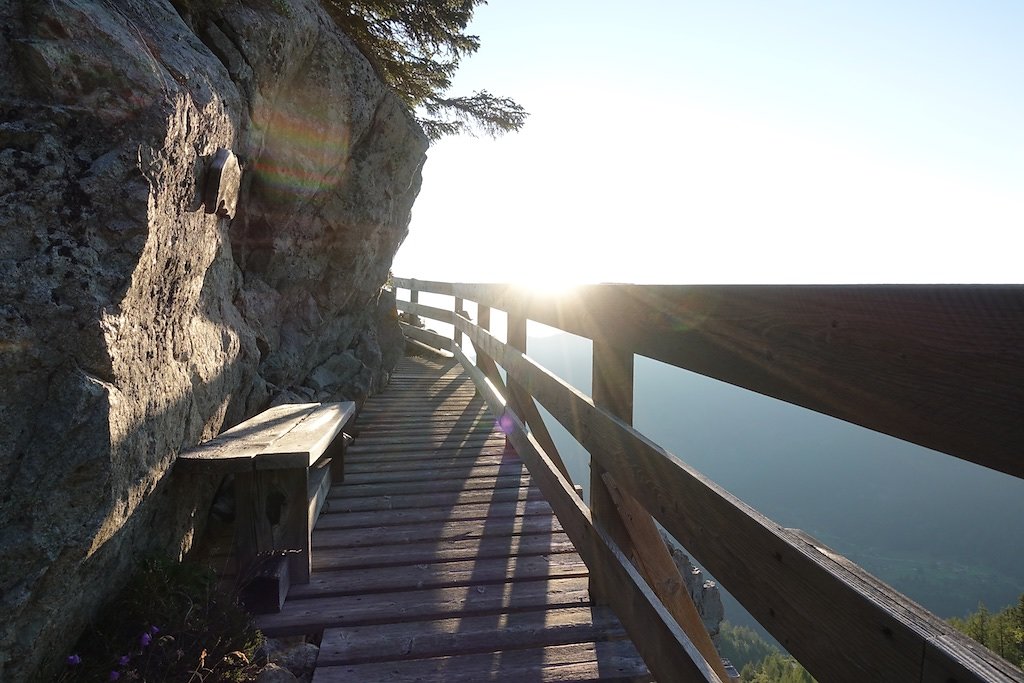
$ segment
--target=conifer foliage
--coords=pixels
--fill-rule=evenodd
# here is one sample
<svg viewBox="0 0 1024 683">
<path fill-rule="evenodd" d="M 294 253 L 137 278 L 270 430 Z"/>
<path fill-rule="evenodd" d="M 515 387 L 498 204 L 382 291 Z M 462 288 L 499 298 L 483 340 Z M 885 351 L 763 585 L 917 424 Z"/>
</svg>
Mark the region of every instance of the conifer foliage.
<svg viewBox="0 0 1024 683">
<path fill-rule="evenodd" d="M 355 43 L 384 81 L 396 91 L 415 114 L 429 138 L 435 140 L 446 135 L 481 131 L 492 136 L 520 129 L 528 116 L 523 108 L 510 98 L 497 96 L 483 90 L 467 96 L 448 96 L 452 78 L 462 58 L 475 52 L 480 46 L 478 37 L 466 34 L 466 30 L 475 8 L 487 0 L 323 0 L 323 4 L 336 23 Z"/>
</svg>

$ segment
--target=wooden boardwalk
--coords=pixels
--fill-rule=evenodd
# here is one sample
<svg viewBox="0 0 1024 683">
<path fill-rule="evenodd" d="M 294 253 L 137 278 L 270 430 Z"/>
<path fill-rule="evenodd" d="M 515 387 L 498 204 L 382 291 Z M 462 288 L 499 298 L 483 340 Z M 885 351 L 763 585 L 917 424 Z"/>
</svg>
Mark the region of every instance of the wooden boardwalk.
<svg viewBox="0 0 1024 683">
<path fill-rule="evenodd" d="M 344 483 L 335 485 L 313 534 L 313 572 L 310 584 L 293 587 L 281 613 L 259 617 L 258 625 L 270 636 L 324 632 L 314 683 L 390 681 L 522 681 L 651 680 L 645 666 L 613 612 L 590 603 L 587 570 L 516 453 L 506 443 L 469 378 L 456 362 L 410 357 L 402 361 L 387 391 L 367 402 L 354 427 L 356 439 L 346 458 Z"/>
</svg>

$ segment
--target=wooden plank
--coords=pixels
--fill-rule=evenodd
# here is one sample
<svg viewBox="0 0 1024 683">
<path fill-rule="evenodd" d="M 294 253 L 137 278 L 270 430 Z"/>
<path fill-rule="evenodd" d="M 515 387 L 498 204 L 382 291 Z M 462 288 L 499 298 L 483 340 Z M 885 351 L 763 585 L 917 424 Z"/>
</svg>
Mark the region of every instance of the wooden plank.
<svg viewBox="0 0 1024 683">
<path fill-rule="evenodd" d="M 448 351 L 437 349 L 431 345 L 425 344 L 414 339 L 407 337 L 405 339 L 406 351 L 409 353 L 417 353 L 421 355 L 426 354 L 441 358 L 452 358 L 453 354 Z"/>
<path fill-rule="evenodd" d="M 499 465 L 506 463 L 520 463 L 519 457 L 506 455 L 509 451 L 504 451 L 489 455 L 478 455 L 474 458 L 449 457 L 445 458 L 405 459 L 383 461 L 366 459 L 358 461 L 350 466 L 348 471 L 353 475 L 365 473 L 413 472 L 440 469 L 463 468 L 480 466 Z"/>
<path fill-rule="evenodd" d="M 363 443 L 349 447 L 349 453 L 353 455 L 379 453 L 384 452 L 394 454 L 405 452 L 440 452 L 448 450 L 458 450 L 466 448 L 480 448 L 492 446 L 499 446 L 504 443 L 500 435 L 488 435 L 470 439 L 457 443 L 446 444 L 442 442 L 426 443 L 399 443 L 395 444 L 377 443 L 371 444 Z"/>
<path fill-rule="evenodd" d="M 395 453 L 389 453 L 385 451 L 356 454 L 348 461 L 354 463 L 396 463 L 415 462 L 434 459 L 438 462 L 446 460 L 471 460 L 483 456 L 503 456 L 507 458 L 516 457 L 511 449 L 507 449 L 504 443 L 478 446 L 470 448 L 435 450 L 425 449 L 421 452 L 415 451 L 410 451 Z"/>
<path fill-rule="evenodd" d="M 395 411 L 391 410 L 379 412 L 366 411 L 361 415 L 363 423 L 369 423 L 385 425 L 397 422 L 418 422 L 431 419 L 453 421 L 464 419 L 479 419 L 485 414 L 483 406 L 475 403 L 467 405 L 445 404 L 434 406 L 427 405 L 418 409 L 404 410 L 401 419 L 395 419 Z"/>
<path fill-rule="evenodd" d="M 310 575 L 310 537 L 308 492 L 309 488 L 308 470 L 304 468 L 257 470 L 253 472 L 251 507 L 239 507 L 236 514 L 236 527 L 243 529 L 254 528 L 256 549 L 260 553 L 275 551 L 297 551 L 289 554 L 289 575 L 293 583 L 307 583 Z M 238 485 L 242 484 L 243 479 L 239 478 Z"/>
<path fill-rule="evenodd" d="M 630 537 L 635 563 L 652 589 L 716 673 L 723 683 L 729 683 L 729 676 L 688 591 L 685 582 L 652 518 L 636 500 L 622 492 L 610 474 L 605 473 L 603 479 Z"/>
<path fill-rule="evenodd" d="M 404 323 L 400 323 L 403 334 L 407 337 L 415 340 L 439 350 L 450 351 L 452 340 L 445 337 L 431 330 L 410 325 Z"/>
<path fill-rule="evenodd" d="M 520 456 L 526 463 L 580 554 L 590 567 L 603 566 L 610 581 L 620 588 L 607 596 L 609 604 L 620 618 L 653 674 L 662 680 L 717 681 L 717 676 L 609 536 L 593 524 L 588 510 L 576 494 L 571 484 L 563 478 L 515 415 L 509 415 L 510 438 Z M 482 373 L 466 359 L 459 348 L 455 347 L 456 354 L 496 414 L 505 412 L 505 401 L 486 381 Z M 468 327 L 476 327 L 465 321 L 461 322 Z"/>
<path fill-rule="evenodd" d="M 493 490 L 505 488 L 517 488 L 528 485 L 530 481 L 529 475 L 522 473 L 512 473 L 493 477 L 482 477 L 463 481 L 458 479 L 452 480 L 413 482 L 391 482 L 379 484 L 343 484 L 332 488 L 331 498 L 339 498 L 374 497 L 388 495 L 438 493 L 450 491 Z"/>
<path fill-rule="evenodd" d="M 399 311 L 412 313 L 441 322 L 452 324 L 455 317 L 452 311 L 412 302 L 406 302 L 399 300 L 396 307 Z"/>
<path fill-rule="evenodd" d="M 268 469 L 292 467 L 309 467 L 322 455 L 355 413 L 355 403 L 350 401 L 320 404 L 310 411 L 292 428 L 268 444 L 254 461 L 255 469 Z"/>
<path fill-rule="evenodd" d="M 594 406 L 593 401 L 517 352 L 478 330 L 463 329 L 477 346 L 488 349 L 591 452 L 593 457 L 719 580 L 814 676 L 822 680 L 857 681 L 919 680 L 926 643 L 942 643 L 941 637 L 954 632 L 950 626 L 845 559 L 780 527 L 621 421 Z M 978 661 L 979 671 L 995 665 Z"/>
<path fill-rule="evenodd" d="M 214 438 L 178 455 L 177 461 L 185 468 L 201 468 L 205 471 L 215 468 L 219 471 L 235 471 L 252 468 L 252 458 L 262 452 L 268 445 L 288 432 L 319 405 L 315 403 L 303 404 L 289 404 L 274 407 L 226 431 Z"/>
<path fill-rule="evenodd" d="M 477 586 L 470 590 L 460 587 L 319 598 L 315 600 L 288 600 L 280 613 L 259 616 L 256 621 L 259 628 L 272 638 L 282 635 L 313 632 L 326 627 L 388 623 L 488 614 L 499 614 L 524 610 L 590 605 L 586 579 L 581 576 L 543 580 Z"/>
<path fill-rule="evenodd" d="M 543 500 L 543 495 L 534 487 L 522 486 L 518 488 L 506 488 L 489 491 L 481 490 L 452 491 L 423 494 L 390 495 L 377 497 L 349 498 L 333 495 L 329 497 L 327 506 L 330 511 L 338 512 L 403 509 L 425 507 L 448 507 L 459 504 L 500 502 L 512 500 Z"/>
<path fill-rule="evenodd" d="M 428 385 L 422 383 L 405 388 L 388 386 L 388 393 L 376 395 L 373 405 L 382 405 L 406 403 L 412 402 L 418 395 L 421 399 L 433 402 L 450 398 L 466 398 L 471 395 L 472 385 L 462 381 L 458 378 L 452 378 L 442 382 L 436 382 Z"/>
<path fill-rule="evenodd" d="M 410 434 L 394 434 L 386 436 L 380 435 L 373 439 L 372 446 L 365 441 L 359 446 L 365 450 L 367 446 L 373 447 L 412 444 L 428 447 L 438 445 L 444 445 L 470 443 L 485 441 L 489 438 L 498 438 L 504 436 L 491 425 L 482 425 L 480 429 L 469 431 L 438 431 L 430 433 Z"/>
<path fill-rule="evenodd" d="M 331 463 L 327 462 L 321 466 L 311 468 L 308 477 L 308 498 L 309 502 L 308 515 L 308 529 L 313 529 L 317 522 L 328 497 L 331 486 Z"/>
<path fill-rule="evenodd" d="M 549 535 L 496 536 L 450 541 L 442 545 L 435 543 L 418 543 L 366 548 L 355 554 L 348 549 L 318 548 L 313 557 L 313 566 L 315 572 L 350 568 L 383 567 L 398 565 L 407 566 L 411 563 L 423 563 L 467 560 L 529 555 L 547 555 L 555 553 L 575 553 L 576 549 L 564 532 Z"/>
<path fill-rule="evenodd" d="M 609 609 L 577 607 L 553 610 L 529 611 L 506 615 L 437 620 L 428 623 L 416 622 L 332 629 L 326 629 L 321 644 L 318 666 L 426 658 L 454 654 L 466 654 L 625 638 L 624 629 Z"/>
<path fill-rule="evenodd" d="M 372 546 L 431 541 L 440 542 L 454 538 L 465 539 L 479 538 L 489 535 L 520 535 L 557 533 L 562 531 L 561 525 L 554 516 L 532 516 L 528 517 L 490 517 L 484 525 L 479 520 L 455 521 L 440 523 L 426 523 L 353 529 L 318 529 L 313 532 L 313 541 L 318 548 L 334 547 L 361 548 Z"/>
<path fill-rule="evenodd" d="M 571 476 L 561 457 L 557 448 L 531 396 L 511 377 L 506 382 L 507 391 L 504 395 L 508 396 L 512 408 L 529 429 L 548 456 L 567 480 L 571 481 Z M 525 317 L 509 315 L 507 327 L 507 344 L 525 353 L 527 348 L 527 321 Z"/>
<path fill-rule="evenodd" d="M 406 683 L 432 681 L 443 681 L 447 683 L 476 683 L 495 679 L 496 674 L 506 680 L 518 679 L 541 683 L 596 680 L 635 681 L 651 681 L 650 677 L 631 642 L 618 640 L 595 643 L 574 644 L 533 649 L 526 649 L 395 662 L 346 665 L 318 668 L 314 675 L 313 683 L 328 683 L 356 681 L 388 681 L 392 683 Z"/>
<path fill-rule="evenodd" d="M 351 472 L 344 483 L 353 485 L 368 483 L 402 482 L 462 479 L 468 479 L 482 477 L 493 477 L 505 474 L 511 474 L 517 471 L 521 474 L 525 474 L 526 470 L 520 461 L 511 461 L 495 464 L 477 464 L 480 460 L 471 460 L 462 465 L 444 466 L 440 464 L 436 467 L 428 469 L 396 470 L 380 470 L 355 473 Z"/>
<path fill-rule="evenodd" d="M 470 586 L 552 578 L 579 577 L 586 575 L 588 569 L 576 553 L 555 553 L 557 554 L 514 557 L 502 557 L 445 562 L 419 563 L 398 566 L 316 572 L 309 584 L 295 587 L 291 594 L 292 599 L 315 598 L 322 596 L 358 595 L 376 592 L 392 592 L 444 587 Z"/>
<path fill-rule="evenodd" d="M 514 516 L 546 515 L 553 514 L 549 504 L 542 500 L 511 500 L 509 501 L 458 505 L 453 507 L 421 508 L 388 511 L 387 515 L 382 515 L 380 511 L 335 513 L 325 512 L 319 519 L 317 530 L 356 528 L 396 525 L 444 520 L 483 520 L 491 516 L 501 517 Z"/>
</svg>

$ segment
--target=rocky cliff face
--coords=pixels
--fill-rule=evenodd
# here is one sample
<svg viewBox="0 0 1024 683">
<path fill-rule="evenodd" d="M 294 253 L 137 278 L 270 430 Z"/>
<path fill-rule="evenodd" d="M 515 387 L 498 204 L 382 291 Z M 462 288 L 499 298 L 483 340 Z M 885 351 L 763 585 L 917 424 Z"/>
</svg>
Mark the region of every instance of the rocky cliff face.
<svg viewBox="0 0 1024 683">
<path fill-rule="evenodd" d="M 686 583 L 688 592 L 696 607 L 704 625 L 710 636 L 716 644 L 724 617 L 724 609 L 719 588 L 714 581 L 706 578 L 701 570 L 695 566 L 672 537 L 662 531 L 662 537 L 669 549 L 673 560 L 681 575 Z"/>
<path fill-rule="evenodd" d="M 405 236 L 427 143 L 421 132 L 351 44 L 336 31 L 315 0 L 261 0 L 191 3 L 204 9 L 186 22 L 168 0 L 0 0 L 0 381 L 0 610 L 0 681 L 20 681 L 70 647 L 93 610 L 141 554 L 154 550 L 186 550 L 204 518 L 214 483 L 179 482 L 171 469 L 176 453 L 277 401 L 359 398 L 379 388 L 401 351 L 391 302 L 380 292 L 394 253 Z M 203 211 L 200 196 L 210 159 L 219 147 L 234 150 L 243 166 L 241 193 L 233 221 Z"/>
</svg>

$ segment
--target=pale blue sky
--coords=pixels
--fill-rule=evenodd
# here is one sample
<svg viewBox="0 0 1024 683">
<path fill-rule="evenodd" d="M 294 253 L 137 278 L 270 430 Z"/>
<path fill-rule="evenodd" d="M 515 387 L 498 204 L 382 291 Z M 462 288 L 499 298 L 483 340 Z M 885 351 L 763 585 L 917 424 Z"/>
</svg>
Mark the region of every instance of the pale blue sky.
<svg viewBox="0 0 1024 683">
<path fill-rule="evenodd" d="M 404 276 L 471 281 L 567 279 L 677 283 L 774 282 L 1022 282 L 1024 197 L 1024 2 L 654 2 L 495 0 L 479 9 L 472 29 L 482 40 L 481 52 L 465 61 L 453 92 L 483 89 L 516 98 L 533 114 L 522 132 L 497 140 L 464 138 L 446 139 L 431 148 L 408 239 L 395 261 L 395 272 Z"/>
</svg>

